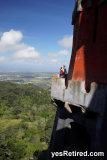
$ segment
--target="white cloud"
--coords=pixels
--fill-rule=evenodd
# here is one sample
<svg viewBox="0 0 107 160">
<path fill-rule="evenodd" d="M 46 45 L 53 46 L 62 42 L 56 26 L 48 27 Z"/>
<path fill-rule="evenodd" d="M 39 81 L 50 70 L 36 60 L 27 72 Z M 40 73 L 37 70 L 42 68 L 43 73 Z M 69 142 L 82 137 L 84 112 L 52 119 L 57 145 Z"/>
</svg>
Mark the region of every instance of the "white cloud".
<svg viewBox="0 0 107 160">
<path fill-rule="evenodd" d="M 15 31 L 11 29 L 9 32 L 4 32 L 2 37 L 1 38 L 1 43 L 8 45 L 6 44 L 13 45 L 17 43 L 20 42 L 23 36 L 21 32 L 19 31 Z"/>
<path fill-rule="evenodd" d="M 0 62 L 5 62 L 9 61 L 9 59 L 4 57 L 3 55 L 1 58 L 0 56 Z"/>
<path fill-rule="evenodd" d="M 67 34 L 62 40 L 57 41 L 58 45 L 63 46 L 61 47 L 72 48 L 73 40 L 73 35 L 70 36 L 70 38 Z"/>
<path fill-rule="evenodd" d="M 68 55 L 70 53 L 66 50 L 62 50 L 60 51 L 56 54 L 57 53 L 48 53 L 48 57 L 51 58 L 55 58 L 59 57 L 63 55 Z"/>
<path fill-rule="evenodd" d="M 51 59 L 50 62 L 54 63 L 58 63 L 58 60 L 56 59 Z"/>
<path fill-rule="evenodd" d="M 62 55 L 68 55 L 70 53 L 66 50 L 62 50 L 57 53 L 61 56 Z"/>
<path fill-rule="evenodd" d="M 59 59 L 61 60 L 55 59 L 51 59 L 47 61 L 47 65 L 48 65 L 52 64 L 56 66 L 56 65 L 60 67 L 63 65 L 68 66 L 69 64 L 69 60 L 65 60 Z"/>
<path fill-rule="evenodd" d="M 22 39 L 23 36 L 21 32 L 19 31 L 15 31 L 11 29 L 9 32 L 4 32 L 1 38 L 0 43 L 0 53 L 3 53 L 9 51 L 14 51 L 22 49 L 27 47 L 28 46 L 22 43 L 19 43 Z"/>
<path fill-rule="evenodd" d="M 16 61 L 11 63 L 19 64 L 20 62 L 19 69 L 21 64 L 22 65 L 24 61 L 26 66 L 31 64 L 33 66 L 31 63 L 34 63 L 34 65 L 42 66 L 41 65 L 45 68 L 44 66 L 54 66 L 54 69 L 57 65 L 59 67 L 64 64 L 66 65 L 66 61 L 68 57 L 69 53 L 67 50 L 62 50 L 56 53 L 49 53 L 44 55 L 44 59 L 42 54 L 35 50 L 35 48 L 23 43 L 21 43 L 22 37 L 23 39 L 23 34 L 19 31 L 15 31 L 11 29 L 9 32 L 4 32 L 1 38 L 0 43 L 0 53 L 4 53 L 12 50 L 13 54 L 11 54 L 9 59 L 3 56 L 0 57 L 0 62 L 10 62 L 14 60 Z M 62 58 L 57 58 L 60 57 Z"/>
<path fill-rule="evenodd" d="M 24 49 L 18 51 L 12 55 L 11 54 L 11 58 L 16 59 L 37 59 L 41 57 L 39 52 L 35 51 L 35 48 L 33 47 L 26 47 L 28 48 Z"/>
<path fill-rule="evenodd" d="M 3 53 L 9 51 L 15 51 L 15 52 L 12 56 L 11 54 L 11 58 L 16 59 L 24 59 L 33 58 L 37 59 L 41 57 L 41 54 L 39 52 L 35 51 L 35 48 L 27 45 L 23 43 L 20 43 L 21 39 L 22 41 L 23 35 L 20 31 L 15 31 L 12 29 L 8 32 L 4 32 L 2 38 L 1 36 L 0 45 L 0 53 Z"/>
</svg>

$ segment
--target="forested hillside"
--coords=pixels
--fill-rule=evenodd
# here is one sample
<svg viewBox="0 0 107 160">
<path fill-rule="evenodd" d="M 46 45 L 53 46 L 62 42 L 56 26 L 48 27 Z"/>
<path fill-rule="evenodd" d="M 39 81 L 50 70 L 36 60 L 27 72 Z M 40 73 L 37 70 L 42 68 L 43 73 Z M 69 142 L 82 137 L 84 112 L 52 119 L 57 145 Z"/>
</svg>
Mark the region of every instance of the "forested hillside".
<svg viewBox="0 0 107 160">
<path fill-rule="evenodd" d="M 27 160 L 31 157 L 36 157 L 36 159 L 41 160 L 45 160 L 46 158 L 46 152 L 48 148 L 52 131 L 55 115 L 56 110 L 54 106 L 52 105 L 51 104 L 51 100 L 50 91 L 48 90 L 44 90 L 32 84 L 16 84 L 9 82 L 0 82 L 0 160 L 22 160 L 26 159 Z"/>
</svg>

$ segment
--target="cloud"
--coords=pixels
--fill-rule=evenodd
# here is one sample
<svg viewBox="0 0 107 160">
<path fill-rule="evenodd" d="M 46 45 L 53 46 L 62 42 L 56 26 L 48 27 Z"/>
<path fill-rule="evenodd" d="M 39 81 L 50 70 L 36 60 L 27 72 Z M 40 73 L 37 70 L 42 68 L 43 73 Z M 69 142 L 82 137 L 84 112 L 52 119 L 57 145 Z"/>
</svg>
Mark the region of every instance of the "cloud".
<svg viewBox="0 0 107 160">
<path fill-rule="evenodd" d="M 59 59 L 61 60 L 56 59 L 52 59 L 47 61 L 47 65 L 51 64 L 56 65 L 61 67 L 63 65 L 68 66 L 69 64 L 69 60 L 65 60 Z"/>
<path fill-rule="evenodd" d="M 25 58 L 23 59 L 33 58 L 37 59 L 41 57 L 41 54 L 39 52 L 35 51 L 35 48 L 20 42 L 22 40 L 23 36 L 23 34 L 19 31 L 15 31 L 12 29 L 8 32 L 4 32 L 1 38 L 0 43 L 0 53 L 4 53 L 8 51 L 14 51 L 15 53 L 14 52 L 12 56 L 11 54 L 11 58 L 14 59 L 21 59 Z"/>
<path fill-rule="evenodd" d="M 12 29 L 8 32 L 4 32 L 0 40 L 0 53 L 4 53 L 12 51 L 14 53 L 10 55 L 10 58 L 7 58 L 3 56 L 0 57 L 0 62 L 10 62 L 14 63 L 11 61 L 15 60 L 15 65 L 16 63 L 18 64 L 20 63 L 19 67 L 25 62 L 26 65 L 31 65 L 28 63 L 34 63 L 34 65 L 43 66 L 51 66 L 51 65 L 55 67 L 58 66 L 60 66 L 66 63 L 66 59 L 68 58 L 69 52 L 68 50 L 62 50 L 56 53 L 52 53 L 50 52 L 47 54 L 42 54 L 35 50 L 35 48 L 26 44 L 25 44 L 20 41 L 24 38 L 22 33 L 20 32 L 22 31 L 16 31 Z M 57 58 L 60 57 L 62 58 Z"/>
<path fill-rule="evenodd" d="M 0 56 L 0 62 L 5 62 L 9 61 L 9 59 L 4 57 L 3 55 L 1 58 Z"/>
<path fill-rule="evenodd" d="M 9 32 L 4 32 L 2 37 L 1 38 L 1 43 L 8 45 L 6 44 L 10 45 L 13 45 L 17 43 L 18 42 L 20 42 L 23 36 L 21 32 L 19 31 L 15 31 L 11 29 Z"/>
<path fill-rule="evenodd" d="M 57 53 L 48 53 L 48 57 L 51 58 L 55 58 L 59 57 L 63 55 L 68 55 L 70 53 L 66 50 L 62 50 L 60 51 L 56 54 Z"/>
<path fill-rule="evenodd" d="M 38 52 L 34 50 L 36 49 L 33 47 L 26 47 L 28 48 L 24 49 L 18 51 L 12 55 L 11 56 L 12 59 L 38 59 L 42 56 L 39 55 L 42 55 Z"/>
<path fill-rule="evenodd" d="M 67 34 L 62 40 L 57 41 L 58 45 L 64 47 L 68 48 L 72 48 L 73 40 L 73 35 L 70 36 L 70 38 Z"/>
<path fill-rule="evenodd" d="M 53 63 L 58 63 L 58 60 L 56 59 L 51 59 L 50 62 Z"/>
<path fill-rule="evenodd" d="M 22 39 L 23 36 L 21 32 L 19 31 L 15 31 L 11 29 L 9 32 L 4 32 L 1 38 L 0 43 L 0 53 L 3 53 L 9 51 L 14 51 L 22 49 L 27 47 L 28 46 L 22 43 L 19 43 Z"/>
</svg>

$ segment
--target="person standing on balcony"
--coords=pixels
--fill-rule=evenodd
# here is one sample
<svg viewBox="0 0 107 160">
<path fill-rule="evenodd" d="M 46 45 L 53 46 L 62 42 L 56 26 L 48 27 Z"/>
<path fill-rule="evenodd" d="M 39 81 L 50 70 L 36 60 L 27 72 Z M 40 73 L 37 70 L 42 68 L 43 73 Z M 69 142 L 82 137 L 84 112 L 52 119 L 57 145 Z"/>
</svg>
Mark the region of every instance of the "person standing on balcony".
<svg viewBox="0 0 107 160">
<path fill-rule="evenodd" d="M 60 78 L 65 78 L 65 74 L 67 73 L 64 65 L 63 65 L 60 70 Z"/>
</svg>

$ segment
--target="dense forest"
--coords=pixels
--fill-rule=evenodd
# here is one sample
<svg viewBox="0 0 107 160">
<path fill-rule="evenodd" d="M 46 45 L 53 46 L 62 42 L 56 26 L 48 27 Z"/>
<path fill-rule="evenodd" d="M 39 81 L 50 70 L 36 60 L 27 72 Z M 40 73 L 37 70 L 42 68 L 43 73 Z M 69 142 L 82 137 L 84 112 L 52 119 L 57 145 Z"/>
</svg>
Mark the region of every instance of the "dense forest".
<svg viewBox="0 0 107 160">
<path fill-rule="evenodd" d="M 29 160 L 30 157 L 34 157 L 38 160 L 45 160 L 51 136 L 54 121 L 56 109 L 52 104 L 51 106 L 51 99 L 50 90 L 44 90 L 41 88 L 33 84 L 15 84 L 11 82 L 0 82 L 0 160 Z"/>
</svg>

